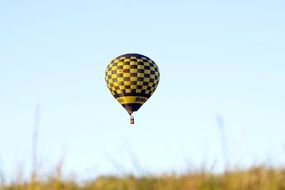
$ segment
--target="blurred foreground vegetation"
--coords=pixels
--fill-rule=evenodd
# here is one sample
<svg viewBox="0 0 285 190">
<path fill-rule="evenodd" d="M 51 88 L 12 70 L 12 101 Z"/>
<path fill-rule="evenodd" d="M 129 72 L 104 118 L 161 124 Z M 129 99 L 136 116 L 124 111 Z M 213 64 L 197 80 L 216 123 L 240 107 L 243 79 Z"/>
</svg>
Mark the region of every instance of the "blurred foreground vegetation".
<svg viewBox="0 0 285 190">
<path fill-rule="evenodd" d="M 246 170 L 238 170 L 225 172 L 222 174 L 214 174 L 204 171 L 189 173 L 182 175 L 174 175 L 150 176 L 135 177 L 131 175 L 123 177 L 109 176 L 104 176 L 96 178 L 96 179 L 78 183 L 73 179 L 64 179 L 57 174 L 51 176 L 44 179 L 37 179 L 37 177 L 33 177 L 27 182 L 15 181 L 9 184 L 2 184 L 0 188 L 2 190 L 285 190 L 285 169 L 273 169 L 261 167 L 256 167 Z"/>
</svg>

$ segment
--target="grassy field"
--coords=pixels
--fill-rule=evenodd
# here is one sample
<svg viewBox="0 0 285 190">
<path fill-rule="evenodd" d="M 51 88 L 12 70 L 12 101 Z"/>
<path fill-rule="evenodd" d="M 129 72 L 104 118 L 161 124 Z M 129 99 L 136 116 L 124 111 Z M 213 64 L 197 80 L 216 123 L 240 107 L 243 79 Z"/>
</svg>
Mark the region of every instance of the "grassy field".
<svg viewBox="0 0 285 190">
<path fill-rule="evenodd" d="M 246 170 L 238 170 L 226 172 L 222 174 L 210 174 L 212 173 L 202 171 L 193 173 L 190 172 L 184 175 L 179 176 L 175 175 L 149 176 L 139 177 L 135 177 L 131 175 L 123 177 L 109 176 L 105 176 L 99 177 L 93 180 L 87 181 L 79 184 L 73 179 L 64 179 L 59 176 L 61 175 L 56 174 L 45 179 L 37 180 L 37 177 L 32 178 L 27 182 L 22 182 L 16 181 L 9 184 L 2 184 L 0 189 L 3 190 L 285 190 L 285 169 L 272 169 L 261 167 L 256 167 Z"/>
</svg>

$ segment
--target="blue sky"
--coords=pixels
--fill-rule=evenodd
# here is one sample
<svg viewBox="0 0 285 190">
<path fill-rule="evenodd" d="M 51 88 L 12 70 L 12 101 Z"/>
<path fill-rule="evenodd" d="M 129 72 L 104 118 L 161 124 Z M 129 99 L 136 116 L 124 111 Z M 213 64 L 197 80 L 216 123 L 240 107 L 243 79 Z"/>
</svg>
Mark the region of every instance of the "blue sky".
<svg viewBox="0 0 285 190">
<path fill-rule="evenodd" d="M 3 172 L 11 175 L 21 167 L 27 172 L 31 169 L 32 142 L 35 108 L 38 103 L 41 107 L 39 141 L 40 170 L 47 170 L 63 157 L 66 171 L 74 171 L 82 175 L 90 176 L 109 173 L 138 172 L 139 167 L 151 172 L 180 171 L 186 168 L 198 168 L 203 164 L 217 168 L 223 168 L 223 153 L 216 119 L 218 114 L 224 117 L 229 159 L 231 164 L 245 166 L 257 163 L 263 163 L 267 160 L 274 164 L 284 164 L 285 146 L 284 134 L 285 118 L 285 92 L 284 88 L 285 78 L 285 23 L 284 2 L 275 0 L 229 1 L 181 1 L 120 0 L 114 1 L 15 1 L 0 1 L 0 86 L 1 90 L 0 103 L 0 165 Z M 124 109 L 116 102 L 107 89 L 104 79 L 105 68 L 112 58 L 128 52 L 135 52 L 144 54 L 153 59 L 160 68 L 161 80 L 158 88 L 151 99 L 135 114 L 136 126 L 128 125 L 128 116 Z"/>
</svg>

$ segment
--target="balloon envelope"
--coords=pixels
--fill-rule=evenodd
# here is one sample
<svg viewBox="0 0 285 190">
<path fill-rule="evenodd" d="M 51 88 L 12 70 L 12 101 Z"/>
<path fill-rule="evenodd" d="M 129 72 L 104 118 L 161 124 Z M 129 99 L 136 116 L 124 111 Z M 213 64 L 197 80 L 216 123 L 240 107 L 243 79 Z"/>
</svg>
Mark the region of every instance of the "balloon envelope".
<svg viewBox="0 0 285 190">
<path fill-rule="evenodd" d="M 160 75 L 158 67 L 151 59 L 144 55 L 131 53 L 122 55 L 112 60 L 110 64 L 107 67 L 105 74 L 105 80 L 109 89 L 113 95 L 117 100 L 127 111 L 131 116 L 133 112 L 138 111 L 141 106 L 149 99 L 156 89 L 158 85 L 160 79 Z"/>
</svg>

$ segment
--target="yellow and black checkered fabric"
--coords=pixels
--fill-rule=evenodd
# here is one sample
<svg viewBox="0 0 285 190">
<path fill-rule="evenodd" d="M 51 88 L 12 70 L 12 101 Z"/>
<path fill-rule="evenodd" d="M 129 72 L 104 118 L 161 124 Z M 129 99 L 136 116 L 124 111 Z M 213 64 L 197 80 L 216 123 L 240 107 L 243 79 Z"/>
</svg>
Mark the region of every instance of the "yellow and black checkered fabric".
<svg viewBox="0 0 285 190">
<path fill-rule="evenodd" d="M 160 76 L 159 70 L 156 64 L 149 58 L 145 56 L 138 54 L 126 54 L 118 57 L 112 60 L 110 64 L 107 67 L 105 75 L 105 79 L 108 87 L 111 92 L 115 98 L 126 96 L 137 96 L 149 98 L 154 92 L 159 82 Z"/>
</svg>

